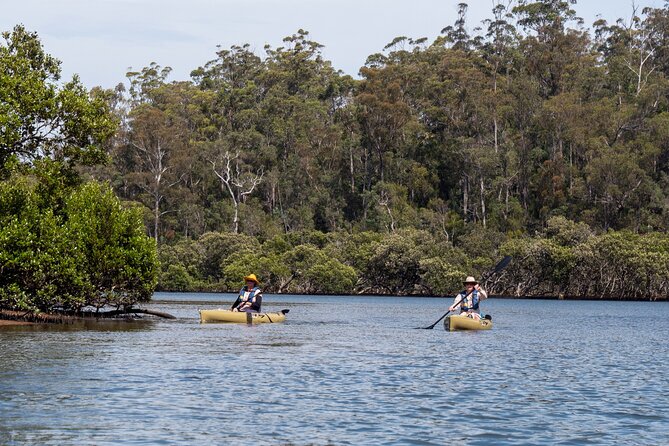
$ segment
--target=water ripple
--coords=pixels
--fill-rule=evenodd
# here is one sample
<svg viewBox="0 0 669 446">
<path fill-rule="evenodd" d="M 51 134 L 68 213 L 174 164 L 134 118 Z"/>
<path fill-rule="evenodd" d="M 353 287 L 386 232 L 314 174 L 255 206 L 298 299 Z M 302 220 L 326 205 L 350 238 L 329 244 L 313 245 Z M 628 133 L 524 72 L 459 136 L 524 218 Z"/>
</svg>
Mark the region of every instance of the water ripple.
<svg viewBox="0 0 669 446">
<path fill-rule="evenodd" d="M 439 325 L 433 330 L 413 330 L 434 321 L 448 304 L 442 299 L 360 297 L 266 296 L 273 309 L 291 308 L 287 323 L 255 326 L 198 324 L 197 308 L 222 306 L 221 295 L 162 295 L 153 308 L 180 316 L 181 320 L 72 328 L 16 327 L 0 331 L 0 444 L 174 445 L 178 444 L 405 445 L 669 444 L 669 355 L 665 346 L 669 323 L 669 307 L 664 304 L 490 300 L 485 309 L 495 316 L 495 329 L 485 333 L 447 333 Z M 648 318 L 629 318 L 627 314 L 648 314 Z"/>
</svg>

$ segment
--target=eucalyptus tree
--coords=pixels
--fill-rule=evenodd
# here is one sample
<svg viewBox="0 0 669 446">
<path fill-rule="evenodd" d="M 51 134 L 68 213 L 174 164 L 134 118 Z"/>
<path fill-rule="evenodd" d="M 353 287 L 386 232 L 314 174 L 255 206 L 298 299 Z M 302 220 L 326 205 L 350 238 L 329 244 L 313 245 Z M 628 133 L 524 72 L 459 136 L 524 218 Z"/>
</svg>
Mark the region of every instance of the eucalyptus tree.
<svg viewBox="0 0 669 446">
<path fill-rule="evenodd" d="M 599 203 L 597 207 L 599 223 L 606 227 L 657 227 L 661 219 L 657 218 L 658 211 L 664 207 L 661 196 L 666 196 L 666 187 L 662 190 L 667 169 L 663 160 L 667 159 L 667 150 L 662 137 L 657 132 L 656 123 L 662 122 L 668 106 L 667 96 L 669 87 L 663 62 L 663 51 L 662 42 L 666 42 L 668 31 L 660 25 L 666 23 L 667 7 L 660 9 L 645 8 L 640 15 L 637 8 L 632 8 L 632 17 L 628 20 L 620 19 L 612 26 L 601 20 L 595 23 L 595 33 L 598 48 L 607 67 L 606 74 L 603 78 L 610 102 L 607 125 L 601 133 L 606 135 L 606 145 L 594 152 L 596 156 L 591 156 L 586 168 L 587 180 L 595 192 L 594 197 Z M 608 174 L 597 172 L 596 167 L 610 167 Z M 605 175 L 613 176 L 604 180 Z"/>
<path fill-rule="evenodd" d="M 647 30 L 650 40 L 647 45 L 653 49 L 653 55 L 654 63 L 665 76 L 669 76 L 669 3 L 665 2 L 664 7 L 658 8 L 644 8 L 641 12 L 645 15 L 644 26 Z"/>
<path fill-rule="evenodd" d="M 575 22 L 581 25 L 582 19 L 576 16 L 576 12 L 572 7 L 577 0 L 519 0 L 518 4 L 512 10 L 516 17 L 519 25 L 529 32 L 528 36 L 523 40 L 522 45 L 526 60 L 526 67 L 540 82 L 543 97 L 546 98 L 556 94 L 563 89 L 564 78 L 575 58 L 579 57 L 587 48 L 587 32 L 567 27 L 570 23 Z"/>
<path fill-rule="evenodd" d="M 229 196 L 232 201 L 234 210 L 233 223 L 233 233 L 239 233 L 239 205 L 247 196 L 251 194 L 262 181 L 264 173 L 262 168 L 255 172 L 242 168 L 238 153 L 232 154 L 228 151 L 222 152 L 217 160 L 210 160 L 213 171 L 219 179 L 221 183 L 221 187 Z"/>
<path fill-rule="evenodd" d="M 245 202 L 250 195 L 258 190 L 264 176 L 264 164 L 268 162 L 267 152 L 273 151 L 267 147 L 265 136 L 259 131 L 260 104 L 262 100 L 262 91 L 257 82 L 258 77 L 265 71 L 264 62 L 250 50 L 248 45 L 238 46 L 234 45 L 229 50 L 218 49 L 217 57 L 191 73 L 197 87 L 208 95 L 203 110 L 208 123 L 194 134 L 199 152 L 199 156 L 207 165 L 207 172 L 204 176 L 213 175 L 214 182 L 218 184 L 217 198 L 231 203 L 232 211 L 231 229 L 236 233 L 240 231 L 240 205 Z"/>
<path fill-rule="evenodd" d="M 327 222 L 329 218 L 325 216 L 316 216 L 314 210 L 320 207 L 318 199 L 329 201 L 326 193 L 314 193 L 338 188 L 339 177 L 332 172 L 346 155 L 341 141 L 344 130 L 337 120 L 337 111 L 346 105 L 352 84 L 349 78 L 334 70 L 330 62 L 322 58 L 321 50 L 322 45 L 310 39 L 308 32 L 300 30 L 295 34 L 284 39 L 285 46 L 276 48 L 266 47 L 266 70 L 258 81 L 265 92 L 262 103 L 261 131 L 267 139 L 267 144 L 274 149 L 274 161 L 267 169 L 276 182 L 267 184 L 265 191 L 266 200 L 271 196 L 276 206 L 271 206 L 271 211 L 277 211 L 286 230 L 293 230 L 313 227 L 317 221 Z"/>
<path fill-rule="evenodd" d="M 485 35 L 479 46 L 484 71 L 492 84 L 491 92 L 482 98 L 489 109 L 489 115 L 492 120 L 492 142 L 494 151 L 498 158 L 499 171 L 493 181 L 497 197 L 496 203 L 492 203 L 493 214 L 500 214 L 498 226 L 506 228 L 514 225 L 514 202 L 519 203 L 518 185 L 521 180 L 519 173 L 521 167 L 518 162 L 517 145 L 514 139 L 513 115 L 516 111 L 515 97 L 511 92 L 513 82 L 521 75 L 522 55 L 519 50 L 520 34 L 512 22 L 511 0 L 498 0 L 494 2 L 491 19 L 484 20 L 483 24 L 487 26 Z M 497 207 L 499 212 L 493 211 Z"/>
<path fill-rule="evenodd" d="M 385 189 L 374 191 L 375 184 L 387 182 L 399 182 L 406 167 L 403 162 L 407 154 L 405 150 L 410 143 L 408 139 L 413 124 L 417 123 L 415 116 L 420 110 L 420 106 L 412 101 L 421 99 L 411 92 L 420 89 L 422 76 L 414 71 L 417 54 L 421 51 L 420 44 L 416 44 L 414 40 L 406 37 L 398 37 L 384 47 L 388 55 L 378 54 L 369 57 L 366 64 L 360 71 L 363 78 L 356 91 L 354 110 L 360 134 L 360 170 L 362 175 L 358 188 L 362 198 L 362 213 L 361 217 L 365 226 L 375 206 L 380 206 L 388 211 L 390 222 L 386 227 L 394 232 L 395 228 Z"/>
<path fill-rule="evenodd" d="M 194 162 L 191 147 L 192 133 L 201 124 L 199 99 L 193 86 L 185 82 L 165 83 L 171 69 L 152 64 L 138 72 L 131 72 L 127 74 L 130 83 L 128 125 L 120 154 L 122 160 L 121 167 L 129 188 L 128 197 L 136 199 L 145 204 L 151 213 L 152 230 L 150 232 L 158 243 L 161 238 L 161 219 L 167 214 L 180 212 L 175 199 L 181 195 L 177 190 L 198 182 L 199 178 L 193 178 L 192 166 Z"/>
</svg>

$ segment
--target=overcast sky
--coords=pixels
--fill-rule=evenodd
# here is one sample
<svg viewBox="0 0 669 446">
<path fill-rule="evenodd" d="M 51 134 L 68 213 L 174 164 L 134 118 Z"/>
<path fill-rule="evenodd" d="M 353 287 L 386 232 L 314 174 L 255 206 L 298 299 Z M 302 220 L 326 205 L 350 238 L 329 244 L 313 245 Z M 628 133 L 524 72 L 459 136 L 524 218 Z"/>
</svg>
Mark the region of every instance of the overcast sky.
<svg viewBox="0 0 669 446">
<path fill-rule="evenodd" d="M 323 54 L 338 69 L 355 76 L 368 55 L 378 52 L 396 36 L 435 38 L 445 26 L 454 23 L 458 0 L 139 0 L 0 0 L 0 29 L 5 31 L 22 22 L 29 30 L 37 31 L 47 51 L 62 61 L 64 78 L 68 79 L 77 72 L 86 86 L 111 87 L 124 80 L 129 67 L 140 69 L 152 62 L 173 68 L 171 80 L 188 80 L 190 71 L 214 58 L 217 44 L 225 48 L 235 44 L 249 43 L 262 56 L 265 43 L 275 47 L 282 45 L 282 38 L 302 28 L 309 31 L 312 39 L 324 45 Z M 620 17 L 630 18 L 633 0 L 580 0 L 575 9 L 588 26 L 599 16 L 611 22 Z M 468 25 L 470 31 L 490 16 L 493 0 L 469 0 Z M 637 0 L 639 6 L 663 7 L 664 0 Z"/>
</svg>

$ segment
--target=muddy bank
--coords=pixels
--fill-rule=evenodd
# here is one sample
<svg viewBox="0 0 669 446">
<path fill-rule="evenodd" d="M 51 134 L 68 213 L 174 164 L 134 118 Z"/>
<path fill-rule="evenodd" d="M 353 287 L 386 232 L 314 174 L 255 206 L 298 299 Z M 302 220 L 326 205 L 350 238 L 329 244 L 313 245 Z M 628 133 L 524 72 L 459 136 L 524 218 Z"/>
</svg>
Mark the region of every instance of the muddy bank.
<svg viewBox="0 0 669 446">
<path fill-rule="evenodd" d="M 31 325 L 35 325 L 33 324 L 35 323 L 26 321 L 10 320 L 0 319 L 0 327 L 7 326 L 18 326 Z"/>
</svg>

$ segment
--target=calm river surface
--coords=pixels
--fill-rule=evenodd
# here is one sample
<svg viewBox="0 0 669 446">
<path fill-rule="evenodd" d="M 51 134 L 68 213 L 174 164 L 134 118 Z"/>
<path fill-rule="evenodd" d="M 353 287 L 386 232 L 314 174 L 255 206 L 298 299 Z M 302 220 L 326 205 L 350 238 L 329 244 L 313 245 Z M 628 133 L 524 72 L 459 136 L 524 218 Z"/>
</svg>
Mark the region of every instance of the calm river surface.
<svg viewBox="0 0 669 446">
<path fill-rule="evenodd" d="M 215 308 L 233 301 L 233 295 L 158 293 L 148 308 L 170 312 L 180 319 L 98 324 L 81 327 L 0 327 L 0 444 L 89 445 L 352 444 L 480 445 L 529 444 L 578 444 L 669 445 L 669 304 L 660 303 L 534 301 L 489 299 L 484 309 L 493 315 L 495 327 L 487 332 L 445 332 L 441 323 L 432 330 L 416 330 L 412 328 L 429 325 L 445 312 L 452 299 L 266 295 L 264 310 L 291 309 L 286 323 L 257 325 L 199 324 L 197 308 Z"/>
</svg>

